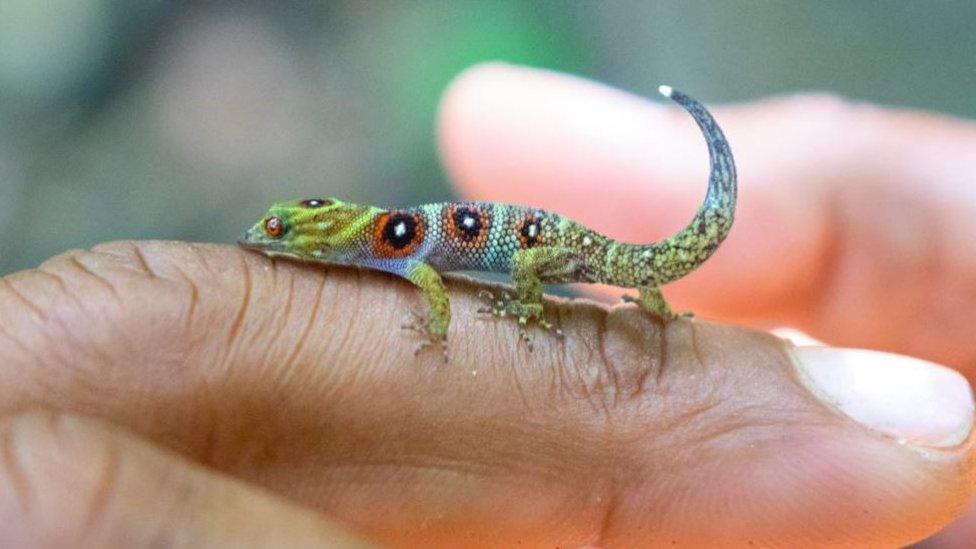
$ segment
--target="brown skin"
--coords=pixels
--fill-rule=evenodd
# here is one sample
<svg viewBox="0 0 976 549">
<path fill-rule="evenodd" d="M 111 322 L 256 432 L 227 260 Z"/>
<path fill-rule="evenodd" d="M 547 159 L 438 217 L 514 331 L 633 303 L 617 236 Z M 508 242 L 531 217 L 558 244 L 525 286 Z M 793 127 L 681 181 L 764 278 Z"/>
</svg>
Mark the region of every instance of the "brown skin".
<svg viewBox="0 0 976 549">
<path fill-rule="evenodd" d="M 333 519 L 376 541 L 403 544 L 562 546 L 731 543 L 900 545 L 934 532 L 966 503 L 973 476 L 973 441 L 946 450 L 920 450 L 866 429 L 820 403 L 796 381 L 785 343 L 764 333 L 700 322 L 677 321 L 664 328 L 630 305 L 608 310 L 582 302 L 553 304 L 567 337 L 562 341 L 539 336 L 533 354 L 516 344 L 513 326 L 478 317 L 477 284 L 454 280 L 448 286 L 458 305 L 451 363 L 445 366 L 436 354 L 413 359 L 411 334 L 394 328 L 421 299 L 410 284 L 382 274 L 275 261 L 233 247 L 184 243 L 120 242 L 58 256 L 38 269 L 6 277 L 0 288 L 0 412 L 6 414 L 0 456 L 0 542 L 33 543 L 83 539 L 90 544 L 165 540 L 180 545 L 232 542 L 260 534 L 280 545 L 332 538 Z M 16 415 L 36 408 L 60 411 L 55 414 Z M 315 516 L 295 503 L 323 511 Z"/>
</svg>

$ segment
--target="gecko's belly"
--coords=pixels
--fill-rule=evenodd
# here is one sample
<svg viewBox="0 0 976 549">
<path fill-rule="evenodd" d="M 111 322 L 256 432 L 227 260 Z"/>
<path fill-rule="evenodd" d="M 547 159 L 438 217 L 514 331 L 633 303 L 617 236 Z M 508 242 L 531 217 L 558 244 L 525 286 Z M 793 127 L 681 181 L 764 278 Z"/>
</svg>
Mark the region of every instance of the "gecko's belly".
<svg viewBox="0 0 976 549">
<path fill-rule="evenodd" d="M 510 272 L 514 251 L 504 248 L 493 250 L 473 251 L 469 250 L 445 249 L 432 250 L 424 260 L 439 272 L 460 271 L 473 271 L 506 273 Z"/>
</svg>

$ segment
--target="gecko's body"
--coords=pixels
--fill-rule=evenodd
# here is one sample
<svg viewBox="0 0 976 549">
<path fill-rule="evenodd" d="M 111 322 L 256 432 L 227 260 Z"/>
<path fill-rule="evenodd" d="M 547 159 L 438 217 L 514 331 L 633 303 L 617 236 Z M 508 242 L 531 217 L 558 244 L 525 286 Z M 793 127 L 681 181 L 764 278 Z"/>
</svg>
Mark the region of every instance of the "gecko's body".
<svg viewBox="0 0 976 549">
<path fill-rule="evenodd" d="M 483 202 L 448 202 L 394 210 L 351 204 L 334 199 L 314 199 L 274 204 L 260 221 L 247 232 L 241 244 L 267 253 L 332 264 L 359 266 L 392 273 L 410 280 L 424 292 L 431 312 L 417 328 L 427 334 L 432 342 L 442 342 L 446 337 L 450 316 L 449 300 L 439 273 L 453 271 L 511 272 L 518 297 L 490 298 L 491 313 L 518 318 L 523 339 L 529 340 L 523 327 L 531 320 L 551 329 L 542 312 L 542 285 L 577 282 L 600 283 L 639 290 L 638 305 L 670 319 L 673 315 L 657 287 L 686 275 L 706 260 L 718 247 L 732 226 L 736 201 L 735 165 L 725 137 L 705 108 L 687 96 L 663 86 L 661 92 L 683 106 L 694 117 L 706 139 L 712 166 L 705 200 L 691 223 L 675 236 L 655 244 L 626 244 L 592 231 L 564 217 L 535 208 Z"/>
</svg>

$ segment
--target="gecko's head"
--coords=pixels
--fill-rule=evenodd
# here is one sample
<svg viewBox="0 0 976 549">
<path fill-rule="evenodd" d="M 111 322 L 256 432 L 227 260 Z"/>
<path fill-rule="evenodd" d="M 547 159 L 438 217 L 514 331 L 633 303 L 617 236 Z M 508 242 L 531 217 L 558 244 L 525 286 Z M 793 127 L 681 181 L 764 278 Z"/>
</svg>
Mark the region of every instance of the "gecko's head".
<svg viewBox="0 0 976 549">
<path fill-rule="evenodd" d="M 317 198 L 277 203 L 272 205 L 264 216 L 245 233 L 239 244 L 248 248 L 260 250 L 270 255 L 281 255 L 308 259 L 339 260 L 353 251 L 356 245 L 355 234 L 349 233 L 358 225 L 356 221 L 368 214 L 369 207 L 346 203 L 333 198 Z"/>
</svg>

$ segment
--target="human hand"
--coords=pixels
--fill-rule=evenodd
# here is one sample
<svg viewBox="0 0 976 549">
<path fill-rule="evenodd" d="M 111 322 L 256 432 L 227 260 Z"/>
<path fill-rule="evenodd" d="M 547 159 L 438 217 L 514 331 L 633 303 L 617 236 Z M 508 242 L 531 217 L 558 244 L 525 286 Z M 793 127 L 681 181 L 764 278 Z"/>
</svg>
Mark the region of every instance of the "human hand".
<svg viewBox="0 0 976 549">
<path fill-rule="evenodd" d="M 0 543 L 85 542 L 137 546 L 159 541 L 187 545 L 262 541 L 272 545 L 351 543 L 329 519 L 382 542 L 420 545 L 551 545 L 853 544 L 898 545 L 922 538 L 949 520 L 969 498 L 973 475 L 972 399 L 963 378 L 937 366 L 883 355 L 842 355 L 828 351 L 796 351 L 764 333 L 698 321 L 661 325 L 630 306 L 606 309 L 581 302 L 552 304 L 567 338 L 558 341 L 539 333 L 533 353 L 518 345 L 514 326 L 477 316 L 476 283 L 454 280 L 450 364 L 434 353 L 413 357 L 414 340 L 397 326 L 423 300 L 409 284 L 380 274 L 275 261 L 231 247 L 172 243 L 117 243 L 59 256 L 36 270 L 6 277 L 0 285 L 0 410 L 8 416 L 0 428 Z M 478 135 L 457 133 L 471 106 L 463 94 L 479 91 L 478 73 L 469 73 L 449 93 L 442 124 L 447 163 L 463 183 L 472 184 L 477 155 L 460 156 Z M 534 203 L 560 210 L 558 194 Z M 718 111 L 739 159 L 736 137 Z M 704 167 L 693 188 L 703 192 Z M 743 224 L 749 208 L 743 185 Z M 688 148 L 698 141 L 688 126 Z M 543 165 L 526 162 L 528 174 Z"/>
</svg>

